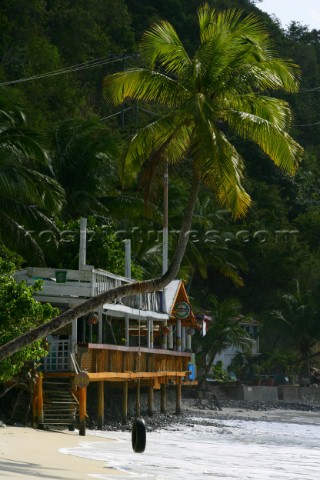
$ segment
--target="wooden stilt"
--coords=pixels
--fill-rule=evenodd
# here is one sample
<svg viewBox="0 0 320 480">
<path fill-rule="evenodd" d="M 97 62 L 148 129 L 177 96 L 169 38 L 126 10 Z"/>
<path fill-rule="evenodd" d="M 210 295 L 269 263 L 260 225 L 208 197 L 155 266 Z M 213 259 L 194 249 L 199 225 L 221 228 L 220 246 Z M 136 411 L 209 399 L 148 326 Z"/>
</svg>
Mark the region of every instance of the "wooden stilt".
<svg viewBox="0 0 320 480">
<path fill-rule="evenodd" d="M 98 413 L 97 417 L 98 429 L 102 430 L 104 426 L 104 382 L 102 381 L 98 383 Z"/>
<path fill-rule="evenodd" d="M 148 387 L 148 415 L 151 416 L 153 415 L 154 401 L 154 390 L 152 385 Z"/>
<path fill-rule="evenodd" d="M 87 387 L 83 387 L 79 388 L 79 398 L 78 396 L 79 402 L 79 435 L 81 436 L 85 436 L 86 434 L 86 403 L 87 391 Z"/>
<path fill-rule="evenodd" d="M 122 409 L 122 423 L 123 425 L 127 424 L 128 405 L 128 381 L 125 381 L 123 384 L 123 390 Z"/>
<path fill-rule="evenodd" d="M 161 385 L 161 402 L 160 409 L 161 413 L 166 413 L 166 384 L 164 383 L 162 384 Z"/>
<path fill-rule="evenodd" d="M 136 396 L 136 416 L 139 417 L 140 415 L 140 378 L 137 379 Z"/>
<path fill-rule="evenodd" d="M 177 378 L 176 391 L 176 414 L 179 415 L 181 414 L 181 408 L 182 390 L 182 386 L 181 382 Z"/>
<path fill-rule="evenodd" d="M 43 407 L 43 377 L 42 373 L 39 373 L 37 378 L 36 393 L 37 397 L 36 408 L 36 421 L 38 424 L 43 424 L 44 420 Z"/>
</svg>

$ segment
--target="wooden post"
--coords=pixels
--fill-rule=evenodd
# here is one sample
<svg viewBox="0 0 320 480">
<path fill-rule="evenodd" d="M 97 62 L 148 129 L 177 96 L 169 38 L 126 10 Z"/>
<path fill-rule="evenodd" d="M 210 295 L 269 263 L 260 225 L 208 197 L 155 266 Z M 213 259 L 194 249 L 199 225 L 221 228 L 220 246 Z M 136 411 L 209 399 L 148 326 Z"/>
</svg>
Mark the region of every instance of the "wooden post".
<svg viewBox="0 0 320 480">
<path fill-rule="evenodd" d="M 80 235 L 79 256 L 79 270 L 80 270 L 85 267 L 86 263 L 86 243 L 87 223 L 87 218 L 81 218 L 80 223 Z"/>
<path fill-rule="evenodd" d="M 181 381 L 182 380 L 178 379 L 176 381 L 176 414 L 179 415 L 181 414 L 181 406 L 182 390 L 182 386 Z"/>
<path fill-rule="evenodd" d="M 79 398 L 78 396 L 79 402 L 79 435 L 81 436 L 85 436 L 86 434 L 86 403 L 87 391 L 87 387 L 83 387 L 79 388 Z"/>
<path fill-rule="evenodd" d="M 122 409 L 122 423 L 123 425 L 127 424 L 128 405 L 128 381 L 125 381 L 123 384 L 123 390 Z"/>
<path fill-rule="evenodd" d="M 103 342 L 103 316 L 102 307 L 99 307 L 98 310 L 98 343 L 102 344 Z"/>
<path fill-rule="evenodd" d="M 167 335 L 167 334 L 163 332 L 162 334 L 161 341 L 161 347 L 162 349 L 166 349 L 168 348 Z M 163 328 L 166 329 L 167 325 L 167 321 L 164 321 L 163 324 Z"/>
<path fill-rule="evenodd" d="M 36 420 L 38 424 L 43 424 L 44 420 L 43 407 L 43 377 L 42 373 L 39 373 L 37 379 L 36 393 L 37 397 L 36 410 Z"/>
<path fill-rule="evenodd" d="M 181 321 L 182 320 L 178 319 L 176 321 L 176 350 L 181 352 Z"/>
<path fill-rule="evenodd" d="M 173 348 L 173 326 L 170 326 L 170 331 L 168 335 L 168 348 L 172 350 Z"/>
<path fill-rule="evenodd" d="M 153 415 L 154 399 L 154 392 L 153 387 L 152 385 L 148 387 L 148 415 L 151 416 Z"/>
<path fill-rule="evenodd" d="M 102 430 L 104 426 L 104 381 L 100 381 L 102 382 L 98 382 L 98 413 L 97 417 L 98 429 Z"/>
<path fill-rule="evenodd" d="M 125 345 L 128 346 L 130 345 L 129 334 L 129 315 L 127 314 L 125 314 Z"/>
<path fill-rule="evenodd" d="M 186 327 L 182 327 L 181 330 L 181 345 L 182 345 L 181 349 L 184 353 L 186 346 Z"/>
<path fill-rule="evenodd" d="M 147 343 L 147 347 L 152 349 L 154 346 L 153 329 L 153 319 L 148 319 L 148 328 Z"/>
<path fill-rule="evenodd" d="M 33 391 L 32 404 L 32 427 L 37 427 L 37 385 L 36 385 Z"/>
<path fill-rule="evenodd" d="M 136 416 L 139 417 L 140 415 L 140 409 L 141 411 L 140 404 L 140 379 L 139 377 L 137 381 L 136 394 Z"/>
<path fill-rule="evenodd" d="M 161 402 L 160 409 L 161 413 L 166 413 L 166 384 L 164 383 L 162 384 L 161 385 Z"/>
<path fill-rule="evenodd" d="M 78 339 L 77 338 L 77 324 L 78 320 L 77 318 L 72 321 L 71 346 L 71 353 L 74 354 L 75 352 L 76 347 Z M 69 360 L 69 364 L 70 362 L 69 368 L 73 371 L 75 370 L 70 357 Z"/>
<path fill-rule="evenodd" d="M 190 352 L 191 352 L 192 346 L 192 338 L 191 334 L 187 331 L 186 346 L 187 351 Z"/>
</svg>

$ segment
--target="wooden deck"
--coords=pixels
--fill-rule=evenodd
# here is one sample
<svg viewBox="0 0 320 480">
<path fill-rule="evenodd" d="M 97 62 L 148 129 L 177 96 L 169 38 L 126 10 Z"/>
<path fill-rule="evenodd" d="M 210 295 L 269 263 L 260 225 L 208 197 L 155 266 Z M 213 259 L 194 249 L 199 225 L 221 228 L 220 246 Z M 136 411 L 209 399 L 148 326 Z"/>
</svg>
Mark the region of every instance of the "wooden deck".
<svg viewBox="0 0 320 480">
<path fill-rule="evenodd" d="M 181 382 L 181 378 L 188 377 L 188 365 L 191 360 L 191 353 L 166 350 L 134 347 L 117 346 L 101 344 L 82 344 L 78 346 L 78 352 L 76 359 L 81 371 L 85 371 L 91 381 L 123 381 L 134 380 L 138 378 L 142 380 L 153 380 L 155 388 L 161 383 L 166 383 L 170 379 Z"/>
<path fill-rule="evenodd" d="M 183 385 L 190 385 L 198 382 L 189 380 L 189 366 L 193 355 L 188 352 L 181 352 L 140 347 L 131 347 L 87 343 L 78 345 L 74 361 L 77 370 L 51 372 L 45 371 L 38 377 L 34 405 L 34 417 L 39 425 L 46 426 L 48 422 L 45 417 L 46 412 L 44 408 L 42 380 L 64 379 L 69 378 L 72 392 L 79 402 L 79 418 L 78 422 L 80 435 L 85 435 L 86 429 L 86 418 L 87 388 L 93 381 L 98 383 L 98 392 L 97 419 L 100 430 L 104 427 L 104 390 L 105 382 L 113 382 L 122 387 L 122 422 L 126 424 L 128 411 L 128 389 L 133 387 L 136 391 L 136 416 L 140 416 L 140 387 L 147 387 L 148 395 L 148 414 L 152 415 L 154 409 L 153 398 L 153 390 L 160 390 L 161 400 L 161 413 L 166 412 L 166 385 L 173 385 L 176 390 L 176 414 L 181 413 L 181 389 Z M 59 418 L 59 412 L 55 412 L 55 416 Z"/>
</svg>

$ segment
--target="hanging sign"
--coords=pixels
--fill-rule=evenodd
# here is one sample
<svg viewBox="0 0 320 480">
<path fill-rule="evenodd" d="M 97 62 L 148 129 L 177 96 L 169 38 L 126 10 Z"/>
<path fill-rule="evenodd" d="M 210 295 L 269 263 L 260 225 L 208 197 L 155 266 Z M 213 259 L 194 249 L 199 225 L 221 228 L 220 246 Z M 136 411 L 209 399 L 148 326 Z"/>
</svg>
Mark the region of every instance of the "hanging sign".
<svg viewBox="0 0 320 480">
<path fill-rule="evenodd" d="M 186 319 L 191 313 L 191 305 L 188 303 L 184 301 L 180 301 L 175 304 L 174 312 L 173 312 L 176 318 L 181 319 Z"/>
<path fill-rule="evenodd" d="M 86 387 L 89 385 L 90 381 L 89 377 L 87 373 L 83 371 L 80 371 L 74 378 L 74 383 L 76 387 L 82 388 Z"/>
</svg>

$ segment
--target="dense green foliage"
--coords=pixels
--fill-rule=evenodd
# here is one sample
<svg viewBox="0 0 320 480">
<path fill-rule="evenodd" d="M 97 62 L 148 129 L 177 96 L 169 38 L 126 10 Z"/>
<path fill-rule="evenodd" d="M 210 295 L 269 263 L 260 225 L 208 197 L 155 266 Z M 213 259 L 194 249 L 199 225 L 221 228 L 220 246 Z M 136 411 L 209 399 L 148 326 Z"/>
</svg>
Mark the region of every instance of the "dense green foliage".
<svg viewBox="0 0 320 480">
<path fill-rule="evenodd" d="M 41 282 L 36 282 L 33 287 L 29 287 L 23 282 L 18 284 L 12 276 L 14 263 L 3 260 L 0 256 L 0 344 L 4 344 L 42 323 L 44 323 L 58 313 L 58 309 L 48 304 L 42 304 L 33 299 L 33 293 L 41 288 Z M 46 344 L 42 341 L 38 341 L 27 347 L 21 350 L 10 358 L 1 362 L 0 367 L 0 380 L 5 381 L 13 377 L 19 373 L 26 362 L 34 362 L 38 361 L 46 355 Z"/>
<path fill-rule="evenodd" d="M 139 65 L 137 56 L 138 44 L 144 31 L 155 21 L 165 19 L 172 23 L 191 57 L 198 47 L 197 0 L 91 0 L 2 0 L 0 7 L 0 213 L 1 219 L 0 240 L 25 258 L 29 264 L 38 265 L 44 260 L 51 266 L 71 267 L 77 264 L 77 243 L 67 252 L 59 236 L 66 222 L 77 224 L 80 215 L 93 215 L 98 229 L 107 224 L 109 239 L 101 248 L 88 253 L 88 263 L 122 273 L 121 244 L 113 239 L 132 238 L 132 254 L 138 269 L 136 273 L 150 276 L 160 273 L 162 190 L 162 170 L 153 165 L 155 176 L 139 175 L 135 185 L 122 193 L 118 164 L 118 149 L 138 126 L 144 125 L 164 110 L 151 103 L 126 101 L 116 109 L 102 99 L 102 83 L 106 75 Z M 219 10 L 235 6 L 260 15 L 282 57 L 290 59 L 301 67 L 301 87 L 297 93 L 279 93 L 270 88 L 267 93 L 289 103 L 294 111 L 290 135 L 305 148 L 304 158 L 294 178 L 277 169 L 267 157 L 247 139 L 241 141 L 233 135 L 230 139 L 246 162 L 243 185 L 253 201 L 246 218 L 235 221 L 213 201 L 209 188 L 202 187 L 194 218 L 194 229 L 181 271 L 188 284 L 188 291 L 198 310 L 211 310 L 209 299 L 213 293 L 221 299 L 233 297 L 241 302 L 244 312 L 250 311 L 264 323 L 261 349 L 269 353 L 270 346 L 276 350 L 276 341 L 283 332 L 283 327 L 270 313 L 275 310 L 285 313 L 286 309 L 279 299 L 296 293 L 296 280 L 312 301 L 314 312 L 318 309 L 320 252 L 319 248 L 320 220 L 319 176 L 320 148 L 320 121 L 318 108 L 320 89 L 320 32 L 294 22 L 286 31 L 249 0 L 209 0 L 209 4 Z M 190 172 L 187 164 L 169 166 L 169 200 L 170 256 L 173 250 L 183 208 L 186 202 Z M 296 352 L 300 349 L 293 340 L 284 347 Z M 47 242 L 43 230 L 50 231 L 51 242 Z M 317 352 L 317 345 L 312 345 L 311 358 Z M 150 202 L 143 208 L 144 196 Z M 147 193 L 143 187 L 151 185 Z"/>
</svg>

